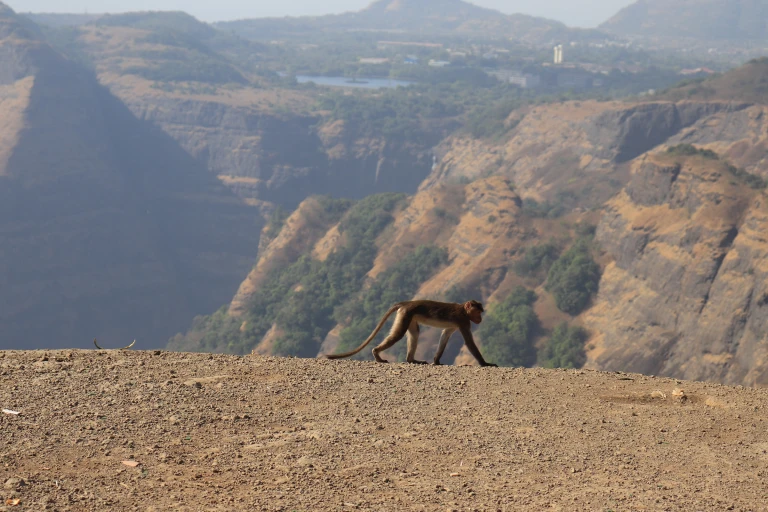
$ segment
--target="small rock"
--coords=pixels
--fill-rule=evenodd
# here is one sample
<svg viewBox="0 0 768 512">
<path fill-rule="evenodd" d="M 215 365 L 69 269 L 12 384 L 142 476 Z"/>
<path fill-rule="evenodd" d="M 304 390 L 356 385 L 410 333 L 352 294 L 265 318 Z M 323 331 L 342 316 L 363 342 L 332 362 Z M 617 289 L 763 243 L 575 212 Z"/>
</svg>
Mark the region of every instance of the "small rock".
<svg viewBox="0 0 768 512">
<path fill-rule="evenodd" d="M 4 487 L 7 489 L 15 489 L 18 487 L 26 485 L 26 481 L 24 479 L 18 478 L 10 478 L 4 483 Z"/>
</svg>

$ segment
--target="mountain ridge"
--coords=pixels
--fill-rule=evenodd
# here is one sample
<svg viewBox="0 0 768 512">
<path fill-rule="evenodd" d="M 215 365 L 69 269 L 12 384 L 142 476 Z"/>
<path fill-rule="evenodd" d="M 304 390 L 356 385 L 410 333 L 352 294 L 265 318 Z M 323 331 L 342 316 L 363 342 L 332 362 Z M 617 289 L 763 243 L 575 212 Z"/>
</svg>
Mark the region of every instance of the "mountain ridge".
<svg viewBox="0 0 768 512">
<path fill-rule="evenodd" d="M 694 2 L 682 0 L 639 0 L 623 9 L 597 28 L 613 33 L 649 37 L 678 38 L 690 38 L 702 40 L 752 40 L 765 39 L 768 34 L 766 23 L 768 19 L 768 0 L 701 0 Z"/>
<path fill-rule="evenodd" d="M 538 44 L 548 44 L 557 40 L 569 40 L 596 37 L 605 39 L 605 35 L 592 30 L 569 28 L 561 22 L 539 17 L 522 14 L 507 15 L 496 10 L 482 7 L 460 0 L 450 0 L 444 3 L 427 0 L 378 0 L 362 10 L 324 16 L 281 18 L 259 18 L 219 22 L 214 25 L 225 30 L 232 30 L 246 37 L 259 40 L 274 37 L 300 37 L 303 31 L 323 32 L 328 31 L 371 30 L 444 34 L 455 32 L 468 35 L 507 38 L 511 36 L 518 40 Z"/>
</svg>

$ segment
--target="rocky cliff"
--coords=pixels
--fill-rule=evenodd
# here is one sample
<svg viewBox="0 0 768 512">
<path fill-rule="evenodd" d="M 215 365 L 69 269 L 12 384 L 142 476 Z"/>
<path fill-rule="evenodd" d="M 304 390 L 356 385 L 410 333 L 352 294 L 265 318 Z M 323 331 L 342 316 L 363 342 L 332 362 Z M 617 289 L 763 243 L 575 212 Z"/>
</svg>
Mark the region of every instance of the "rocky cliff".
<svg viewBox="0 0 768 512">
<path fill-rule="evenodd" d="M 606 269 L 594 307 L 585 315 L 584 321 L 595 333 L 588 366 L 604 369 L 634 370 L 645 373 L 724 382 L 765 385 L 768 381 L 766 326 L 766 254 L 768 246 L 764 237 L 768 219 L 765 193 L 748 188 L 723 162 L 695 156 L 682 159 L 666 155 L 648 155 L 635 162 L 631 180 L 625 189 L 608 203 L 596 237 L 614 260 Z"/>
<path fill-rule="evenodd" d="M 207 171 L 166 135 L 136 117 L 92 76 L 56 53 L 17 22 L 10 10 L 0 4 L 0 68 L 3 74 L 0 90 L 3 142 L 0 148 L 0 338 L 1 348 L 85 346 L 96 336 L 106 344 L 138 340 L 140 346 L 156 347 L 198 313 L 210 310 L 228 299 L 251 264 L 258 238 L 259 217 L 223 188 Z"/>
<path fill-rule="evenodd" d="M 546 105 L 513 112 L 507 122 L 512 128 L 502 143 L 491 143 L 465 137 L 448 138 L 436 151 L 440 158 L 439 164 L 421 186 L 422 190 L 443 182 L 459 182 L 492 175 L 501 175 L 513 180 L 522 196 L 543 199 L 568 196 L 570 206 L 585 208 L 600 206 L 617 192 L 628 178 L 626 163 L 663 143 L 684 142 L 735 144 L 739 140 L 743 153 L 750 137 L 761 137 L 759 107 L 751 107 L 747 104 L 724 101 L 694 101 L 641 103 L 584 101 Z"/>
<path fill-rule="evenodd" d="M 228 105 L 217 101 L 194 101 L 167 97 L 125 99 L 136 115 L 158 125 L 242 198 L 257 200 L 266 200 L 294 208 L 304 199 L 313 194 L 330 194 L 361 198 L 373 193 L 414 191 L 431 170 L 432 163 L 430 146 L 388 140 L 381 138 L 360 138 L 349 132 L 341 121 L 325 126 L 323 118 L 303 114 L 283 116 L 243 106 Z"/>
</svg>

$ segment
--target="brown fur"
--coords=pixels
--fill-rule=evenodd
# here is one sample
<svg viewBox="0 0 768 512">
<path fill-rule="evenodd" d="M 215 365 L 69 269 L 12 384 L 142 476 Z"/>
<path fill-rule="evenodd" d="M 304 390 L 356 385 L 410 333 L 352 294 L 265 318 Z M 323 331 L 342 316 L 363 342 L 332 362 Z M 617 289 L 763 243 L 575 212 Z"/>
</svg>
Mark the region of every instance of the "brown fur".
<svg viewBox="0 0 768 512">
<path fill-rule="evenodd" d="M 359 347 L 347 353 L 327 355 L 327 359 L 337 359 L 349 357 L 361 351 L 376 336 L 393 312 L 398 312 L 389 334 L 383 342 L 374 348 L 372 352 L 376 361 L 387 363 L 379 354 L 392 346 L 407 334 L 408 338 L 407 362 L 425 364 L 427 362 L 415 360 L 415 354 L 418 342 L 419 325 L 423 324 L 443 328 L 438 349 L 434 358 L 434 364 L 438 365 L 450 337 L 457 330 L 462 334 L 465 344 L 470 352 L 482 366 L 496 366 L 485 361 L 474 341 L 471 330 L 471 323 L 481 324 L 484 309 L 480 302 L 472 300 L 462 304 L 424 300 L 399 302 L 389 309 L 371 334 Z"/>
</svg>

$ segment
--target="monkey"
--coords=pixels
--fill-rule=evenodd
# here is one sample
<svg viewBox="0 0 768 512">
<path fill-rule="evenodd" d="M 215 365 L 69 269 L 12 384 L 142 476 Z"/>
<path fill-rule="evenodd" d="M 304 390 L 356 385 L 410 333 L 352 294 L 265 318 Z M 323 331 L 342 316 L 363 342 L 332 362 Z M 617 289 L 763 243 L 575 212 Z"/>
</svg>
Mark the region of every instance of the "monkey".
<svg viewBox="0 0 768 512">
<path fill-rule="evenodd" d="M 361 351 L 379 332 L 392 313 L 397 312 L 391 331 L 384 341 L 371 350 L 376 361 L 382 363 L 389 362 L 380 356 L 381 352 L 391 347 L 407 333 L 407 363 L 427 364 L 427 361 L 417 361 L 415 357 L 418 341 L 420 324 L 443 328 L 440 338 L 439 345 L 433 361 L 434 365 L 441 365 L 440 360 L 452 334 L 458 330 L 462 335 L 469 351 L 482 366 L 496 367 L 498 365 L 486 362 L 475 343 L 471 330 L 471 323 L 480 324 L 484 310 L 480 302 L 473 300 L 463 303 L 450 303 L 426 300 L 397 302 L 389 309 L 368 338 L 358 347 L 350 352 L 326 355 L 327 359 L 337 359 L 349 357 Z"/>
</svg>

